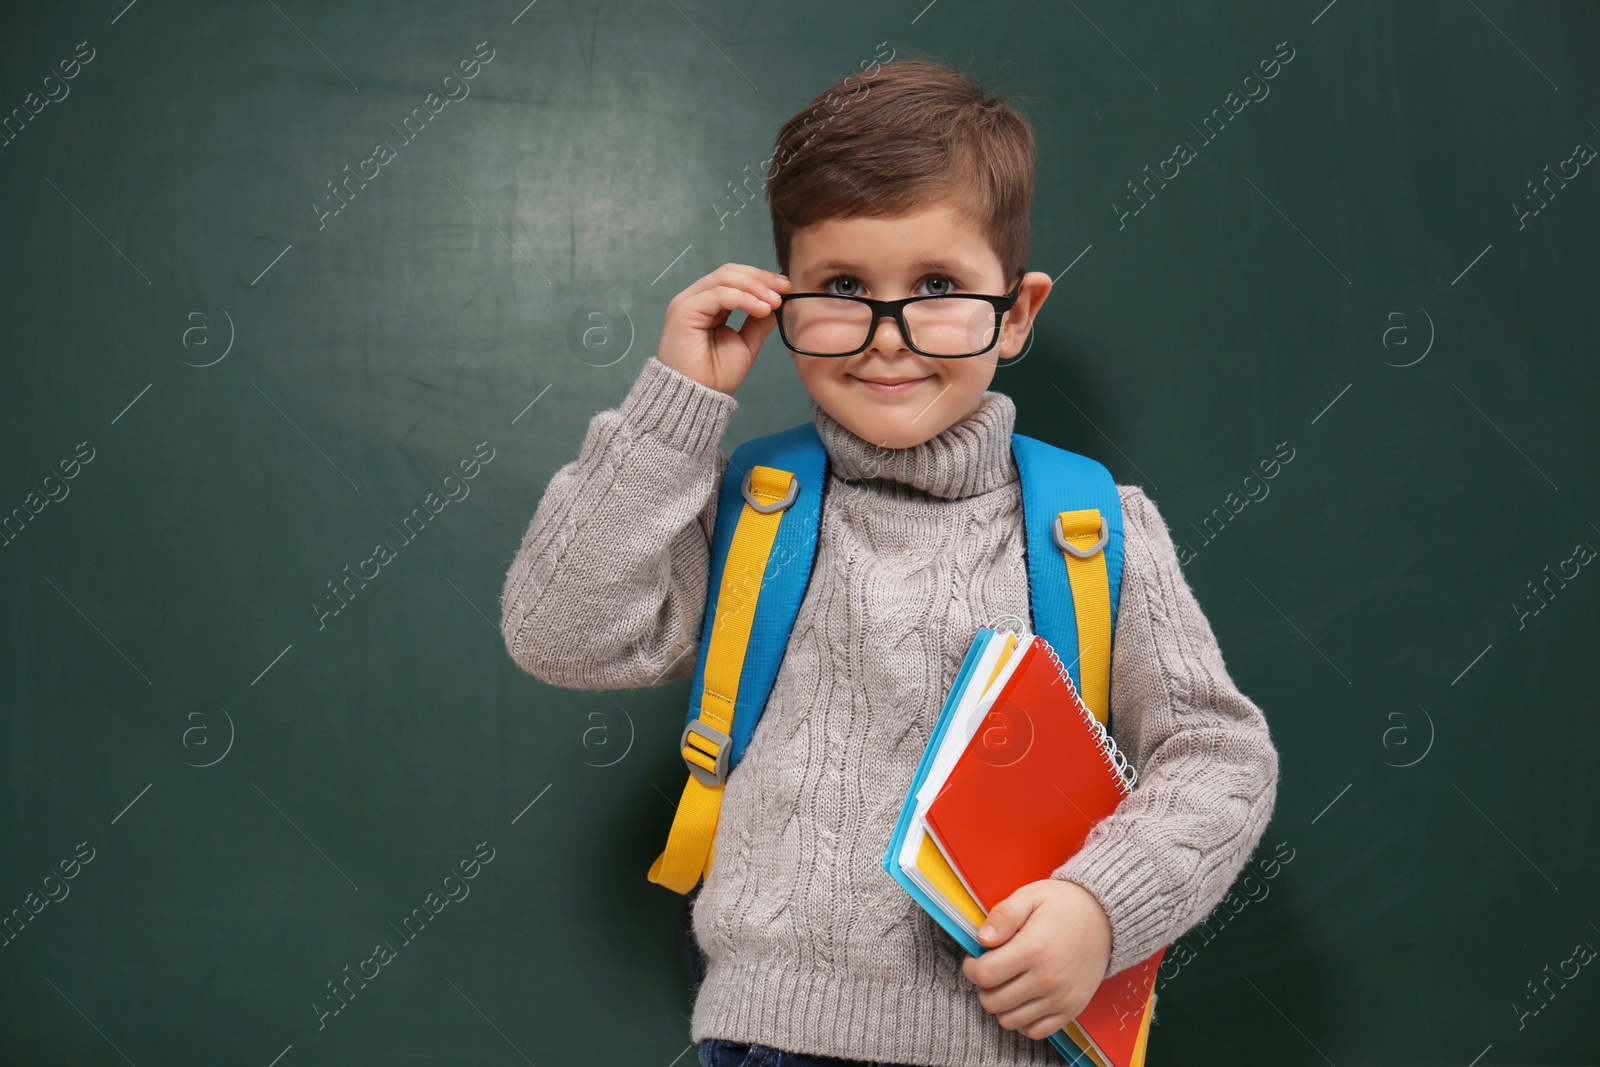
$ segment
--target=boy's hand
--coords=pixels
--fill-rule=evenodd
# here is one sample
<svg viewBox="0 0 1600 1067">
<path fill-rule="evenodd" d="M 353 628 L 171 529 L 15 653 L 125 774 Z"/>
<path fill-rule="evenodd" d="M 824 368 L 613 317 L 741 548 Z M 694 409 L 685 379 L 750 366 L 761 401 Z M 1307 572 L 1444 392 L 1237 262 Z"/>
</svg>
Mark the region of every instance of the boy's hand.
<svg viewBox="0 0 1600 1067">
<path fill-rule="evenodd" d="M 985 954 L 963 961 L 963 974 L 980 987 L 979 1002 L 1006 1029 L 1018 1030 L 1031 1039 L 1041 1040 L 1061 1029 L 1087 1005 L 1103 979 L 1111 949 L 1111 926 L 1096 897 L 1075 882 L 1049 878 L 1025 884 L 993 909 L 978 934 Z"/>
<path fill-rule="evenodd" d="M 777 323 L 773 311 L 782 295 L 790 291 L 791 283 L 784 275 L 742 264 L 729 263 L 692 283 L 669 302 L 657 356 L 659 361 L 709 387 L 731 394 L 743 383 L 760 347 Z M 733 310 L 744 310 L 748 316 L 738 331 L 725 325 Z"/>
</svg>

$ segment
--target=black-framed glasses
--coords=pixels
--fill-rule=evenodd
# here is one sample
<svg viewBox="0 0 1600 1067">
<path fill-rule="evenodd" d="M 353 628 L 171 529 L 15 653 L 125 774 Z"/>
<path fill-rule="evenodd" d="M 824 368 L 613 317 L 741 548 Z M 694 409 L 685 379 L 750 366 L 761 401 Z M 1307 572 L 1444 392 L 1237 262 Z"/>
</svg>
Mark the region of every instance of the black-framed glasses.
<svg viewBox="0 0 1600 1067">
<path fill-rule="evenodd" d="M 868 347 L 882 317 L 893 317 L 907 346 L 917 354 L 934 358 L 966 358 L 988 352 L 1000 338 L 1004 315 L 1018 300 L 1021 277 L 1006 296 L 959 293 L 884 300 L 820 293 L 784 294 L 776 310 L 779 332 L 785 344 L 798 354 L 825 357 L 843 357 L 860 353 Z"/>
</svg>

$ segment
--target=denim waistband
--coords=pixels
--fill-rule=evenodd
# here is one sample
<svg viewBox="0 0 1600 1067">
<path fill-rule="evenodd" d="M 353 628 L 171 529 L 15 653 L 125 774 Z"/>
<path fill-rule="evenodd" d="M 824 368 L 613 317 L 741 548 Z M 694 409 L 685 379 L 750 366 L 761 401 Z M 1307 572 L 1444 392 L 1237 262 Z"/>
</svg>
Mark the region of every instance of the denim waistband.
<svg viewBox="0 0 1600 1067">
<path fill-rule="evenodd" d="M 752 1045 L 715 1038 L 707 1038 L 699 1045 L 699 1062 L 705 1067 L 910 1067 L 912 1066 L 814 1055 L 780 1050 L 761 1045 Z"/>
</svg>

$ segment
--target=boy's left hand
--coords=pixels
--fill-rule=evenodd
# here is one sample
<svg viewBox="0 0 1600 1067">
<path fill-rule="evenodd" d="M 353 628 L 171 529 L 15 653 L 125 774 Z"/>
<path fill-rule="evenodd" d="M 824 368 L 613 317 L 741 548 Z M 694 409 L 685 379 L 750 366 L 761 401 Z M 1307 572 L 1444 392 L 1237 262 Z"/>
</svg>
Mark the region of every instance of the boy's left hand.
<svg viewBox="0 0 1600 1067">
<path fill-rule="evenodd" d="M 963 974 L 980 988 L 979 1002 L 1004 1028 L 1018 1030 L 1031 1039 L 1042 1040 L 1062 1028 L 1086 1006 L 1103 979 L 1111 948 L 1111 923 L 1094 895 L 1075 882 L 1049 878 L 1025 884 L 992 909 L 978 934 L 985 954 L 963 961 Z M 993 926 L 992 936 L 983 932 Z"/>
</svg>

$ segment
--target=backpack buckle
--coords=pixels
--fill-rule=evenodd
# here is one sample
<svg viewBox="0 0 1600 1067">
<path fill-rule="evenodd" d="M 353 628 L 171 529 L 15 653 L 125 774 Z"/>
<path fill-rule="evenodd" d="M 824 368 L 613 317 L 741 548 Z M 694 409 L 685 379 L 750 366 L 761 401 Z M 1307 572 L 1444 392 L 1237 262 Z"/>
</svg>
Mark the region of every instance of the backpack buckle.
<svg viewBox="0 0 1600 1067">
<path fill-rule="evenodd" d="M 1103 514 L 1100 518 L 1099 536 L 1095 544 L 1086 549 L 1081 549 L 1069 543 L 1064 537 L 1061 520 L 1059 515 L 1052 524 L 1052 531 L 1055 542 L 1061 549 L 1080 559 L 1085 559 L 1089 558 L 1106 546 L 1109 541 L 1109 527 L 1106 519 Z"/>
<path fill-rule="evenodd" d="M 680 739 L 680 751 L 690 748 L 689 736 L 694 733 L 717 745 L 714 768 L 708 770 L 685 755 L 684 760 L 690 772 L 706 787 L 713 788 L 722 785 L 727 777 L 729 760 L 731 752 L 731 738 L 725 733 L 710 725 L 701 719 L 695 718 L 687 723 Z M 693 745 L 694 749 L 705 755 L 710 756 L 701 745 Z"/>
<path fill-rule="evenodd" d="M 791 474 L 788 490 L 784 498 L 771 504 L 763 504 L 756 499 L 752 492 L 752 476 L 754 468 L 745 474 L 741 484 L 741 492 L 746 502 L 756 511 L 765 514 L 785 510 L 795 502 L 799 488 L 798 478 Z"/>
</svg>

